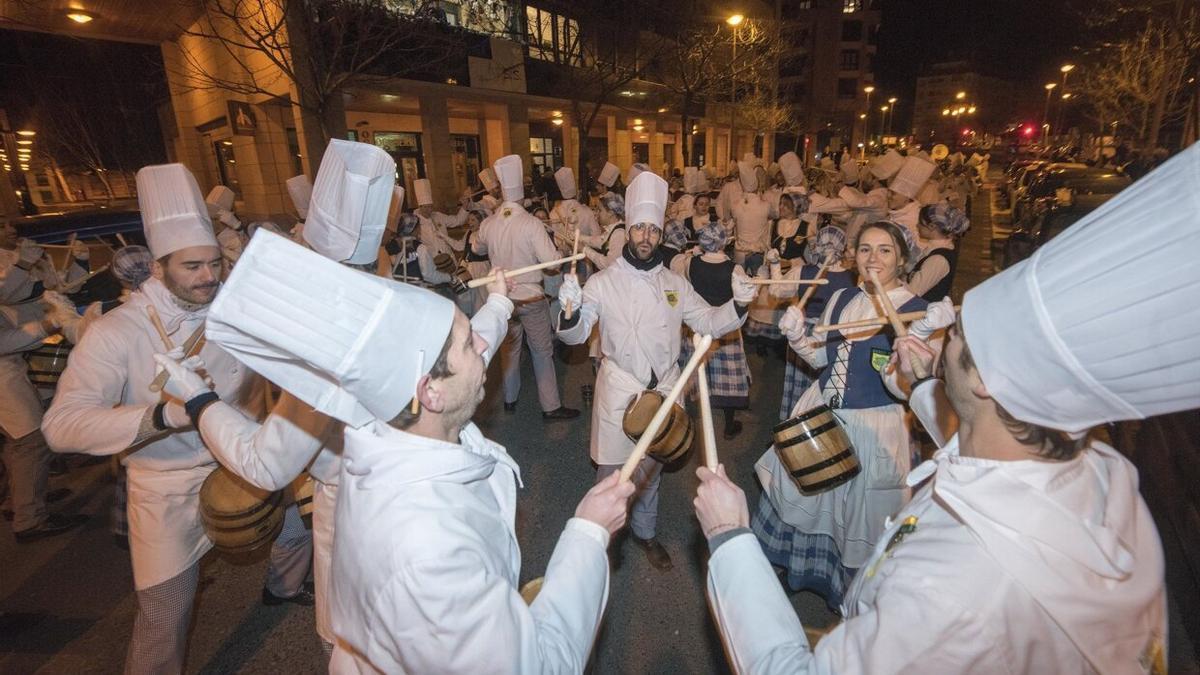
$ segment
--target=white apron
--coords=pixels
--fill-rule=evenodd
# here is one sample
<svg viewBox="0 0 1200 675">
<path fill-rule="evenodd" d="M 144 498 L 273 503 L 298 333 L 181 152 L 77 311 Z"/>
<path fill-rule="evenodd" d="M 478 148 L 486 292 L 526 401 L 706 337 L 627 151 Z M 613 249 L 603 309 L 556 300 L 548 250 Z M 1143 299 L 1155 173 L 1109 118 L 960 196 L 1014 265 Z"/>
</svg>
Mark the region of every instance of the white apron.
<svg viewBox="0 0 1200 675">
<path fill-rule="evenodd" d="M 132 556 L 135 590 L 145 590 L 169 580 L 196 563 L 213 546 L 204 531 L 199 510 L 199 491 L 204 480 L 217 467 L 215 463 L 192 468 L 164 471 L 146 470 L 127 464 L 128 496 L 127 510 L 131 548 L 139 553 Z M 169 531 L 172 536 L 158 536 Z"/>
<path fill-rule="evenodd" d="M 622 423 L 625 412 L 632 399 L 647 389 L 633 375 L 621 369 L 610 359 L 604 359 L 598 373 L 594 397 L 590 444 L 591 459 L 599 465 L 622 465 L 632 452 L 635 444 L 624 432 Z M 676 364 L 666 373 L 661 375 L 656 390 L 666 395 L 679 377 L 679 369 Z"/>
</svg>

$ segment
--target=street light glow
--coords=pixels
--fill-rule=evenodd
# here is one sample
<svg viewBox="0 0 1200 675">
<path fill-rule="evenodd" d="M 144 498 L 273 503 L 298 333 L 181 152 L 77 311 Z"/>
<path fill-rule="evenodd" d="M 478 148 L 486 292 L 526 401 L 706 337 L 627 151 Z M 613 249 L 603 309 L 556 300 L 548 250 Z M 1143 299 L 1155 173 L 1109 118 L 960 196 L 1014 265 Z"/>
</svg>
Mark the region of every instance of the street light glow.
<svg viewBox="0 0 1200 675">
<path fill-rule="evenodd" d="M 891 97 L 888 99 L 888 103 L 894 105 L 898 99 L 896 98 L 898 97 Z"/>
<path fill-rule="evenodd" d="M 950 114 L 950 110 L 948 109 L 943 109 L 942 114 L 943 116 L 947 116 Z"/>
<path fill-rule="evenodd" d="M 866 85 L 868 86 L 864 87 L 863 91 L 868 94 L 872 93 L 875 89 L 876 88 L 872 85 Z"/>
<path fill-rule="evenodd" d="M 880 108 L 881 112 L 885 112 L 889 110 L 889 107 L 885 105 Z"/>
<path fill-rule="evenodd" d="M 34 141 L 30 140 L 17 140 L 17 144 L 23 146 L 32 145 Z"/>
<path fill-rule="evenodd" d="M 863 113 L 859 116 L 860 119 L 864 119 L 868 116 L 864 113 Z"/>
<path fill-rule="evenodd" d="M 92 14 L 86 11 L 77 9 L 73 9 L 68 12 L 66 16 L 73 21 L 81 25 L 89 23 L 95 18 Z"/>
<path fill-rule="evenodd" d="M 1065 74 L 1073 70 L 1076 67 L 1072 64 L 1064 64 L 1060 69 L 1061 72 Z"/>
<path fill-rule="evenodd" d="M 18 136 L 28 137 L 32 137 L 36 136 L 36 132 L 32 130 L 20 130 L 16 132 Z"/>
<path fill-rule="evenodd" d="M 1057 83 L 1047 83 L 1044 87 L 1047 91 L 1052 90 L 1057 87 Z"/>
<path fill-rule="evenodd" d="M 741 14 L 734 14 L 726 19 L 726 23 L 733 27 L 737 27 L 744 21 L 745 17 Z"/>
<path fill-rule="evenodd" d="M 961 91 L 956 94 L 956 100 L 961 100 L 965 98 L 967 94 L 965 91 Z"/>
</svg>

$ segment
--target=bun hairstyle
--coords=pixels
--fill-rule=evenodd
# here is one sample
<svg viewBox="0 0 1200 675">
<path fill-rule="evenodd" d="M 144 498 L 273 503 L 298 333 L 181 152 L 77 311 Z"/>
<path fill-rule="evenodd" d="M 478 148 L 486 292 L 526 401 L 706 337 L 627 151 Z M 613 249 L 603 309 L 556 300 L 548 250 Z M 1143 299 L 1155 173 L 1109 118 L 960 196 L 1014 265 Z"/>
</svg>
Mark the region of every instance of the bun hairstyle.
<svg viewBox="0 0 1200 675">
<path fill-rule="evenodd" d="M 600 197 L 599 202 L 601 206 L 615 215 L 619 219 L 624 220 L 625 216 L 625 203 L 624 199 L 619 193 L 609 191 Z"/>
<path fill-rule="evenodd" d="M 970 221 L 962 211 L 944 202 L 924 206 L 920 211 L 920 221 L 945 236 L 956 238 L 961 236 L 970 228 Z"/>
<path fill-rule="evenodd" d="M 863 226 L 857 235 L 854 244 L 855 251 L 860 244 L 863 236 L 867 231 L 874 229 L 885 231 L 891 238 L 897 248 L 901 261 L 901 270 L 910 259 L 912 248 L 906 235 L 907 229 L 889 221 L 876 221 Z"/>
</svg>

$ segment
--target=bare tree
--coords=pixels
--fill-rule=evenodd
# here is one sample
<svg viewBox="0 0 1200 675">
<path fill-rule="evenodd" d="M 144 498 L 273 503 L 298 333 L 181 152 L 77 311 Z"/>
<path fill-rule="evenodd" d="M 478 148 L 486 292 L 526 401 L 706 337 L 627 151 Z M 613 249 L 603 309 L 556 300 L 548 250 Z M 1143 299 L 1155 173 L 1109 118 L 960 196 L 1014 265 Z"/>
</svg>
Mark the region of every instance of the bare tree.
<svg viewBox="0 0 1200 675">
<path fill-rule="evenodd" d="M 1184 24 L 1169 25 L 1165 22 L 1152 19 L 1133 37 L 1108 44 L 1096 52 L 1096 61 L 1084 69 L 1084 87 L 1095 115 L 1102 125 L 1117 121 L 1123 128 L 1133 130 L 1138 140 L 1149 148 L 1156 148 L 1162 127 L 1184 120 L 1194 92 L 1186 80 L 1196 72 L 1197 54 L 1200 49 L 1200 20 L 1194 12 Z"/>
<path fill-rule="evenodd" d="M 345 135 L 343 94 L 351 87 L 411 76 L 442 81 L 444 72 L 463 60 L 462 32 L 451 27 L 438 3 L 430 0 L 190 0 L 198 4 L 202 16 L 193 26 L 181 27 L 179 80 L 190 89 L 218 89 L 249 96 L 286 97 L 323 137 L 309 142 L 310 157 L 319 158 L 328 139 Z M 508 33 L 513 25 L 511 8 L 501 0 L 462 0 L 459 14 L 474 32 Z"/>
</svg>

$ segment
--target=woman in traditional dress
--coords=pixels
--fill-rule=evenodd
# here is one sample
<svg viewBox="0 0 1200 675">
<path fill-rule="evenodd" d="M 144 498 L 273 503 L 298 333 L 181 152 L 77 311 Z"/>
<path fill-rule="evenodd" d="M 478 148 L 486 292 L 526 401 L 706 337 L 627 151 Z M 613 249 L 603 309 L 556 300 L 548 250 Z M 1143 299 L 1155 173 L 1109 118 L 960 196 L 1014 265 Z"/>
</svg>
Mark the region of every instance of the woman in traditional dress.
<svg viewBox="0 0 1200 675">
<path fill-rule="evenodd" d="M 920 210 L 918 228 L 921 238 L 922 253 L 907 279 L 907 284 L 912 292 L 929 302 L 934 302 L 949 296 L 954 279 L 958 254 L 956 247 L 957 240 L 966 232 L 971 224 L 963 212 L 945 202 L 925 206 Z"/>
<path fill-rule="evenodd" d="M 781 325 L 792 349 L 821 374 L 796 404 L 793 416 L 825 404 L 841 423 L 853 447 L 862 472 L 848 481 L 818 494 L 802 495 L 772 446 L 755 465 L 764 490 L 751 524 L 771 562 L 786 569 L 788 585 L 795 590 L 806 589 L 820 594 L 831 608 L 836 608 L 856 570 L 867 561 L 887 519 L 911 496 L 903 481 L 910 468 L 909 432 L 903 406 L 888 393 L 881 376 L 890 356 L 893 337 L 890 327 L 878 326 L 812 335 L 805 327 L 804 313 L 793 305 Z M 876 293 L 885 292 L 899 312 L 923 310 L 927 302 L 913 295 L 902 283 L 900 274 L 911 252 L 899 228 L 890 222 L 878 222 L 862 227 L 854 247 L 859 286 L 834 292 L 822 314 L 822 323 L 831 324 L 883 316 Z M 870 281 L 870 270 L 878 275 L 882 289 L 877 289 Z"/>
</svg>

